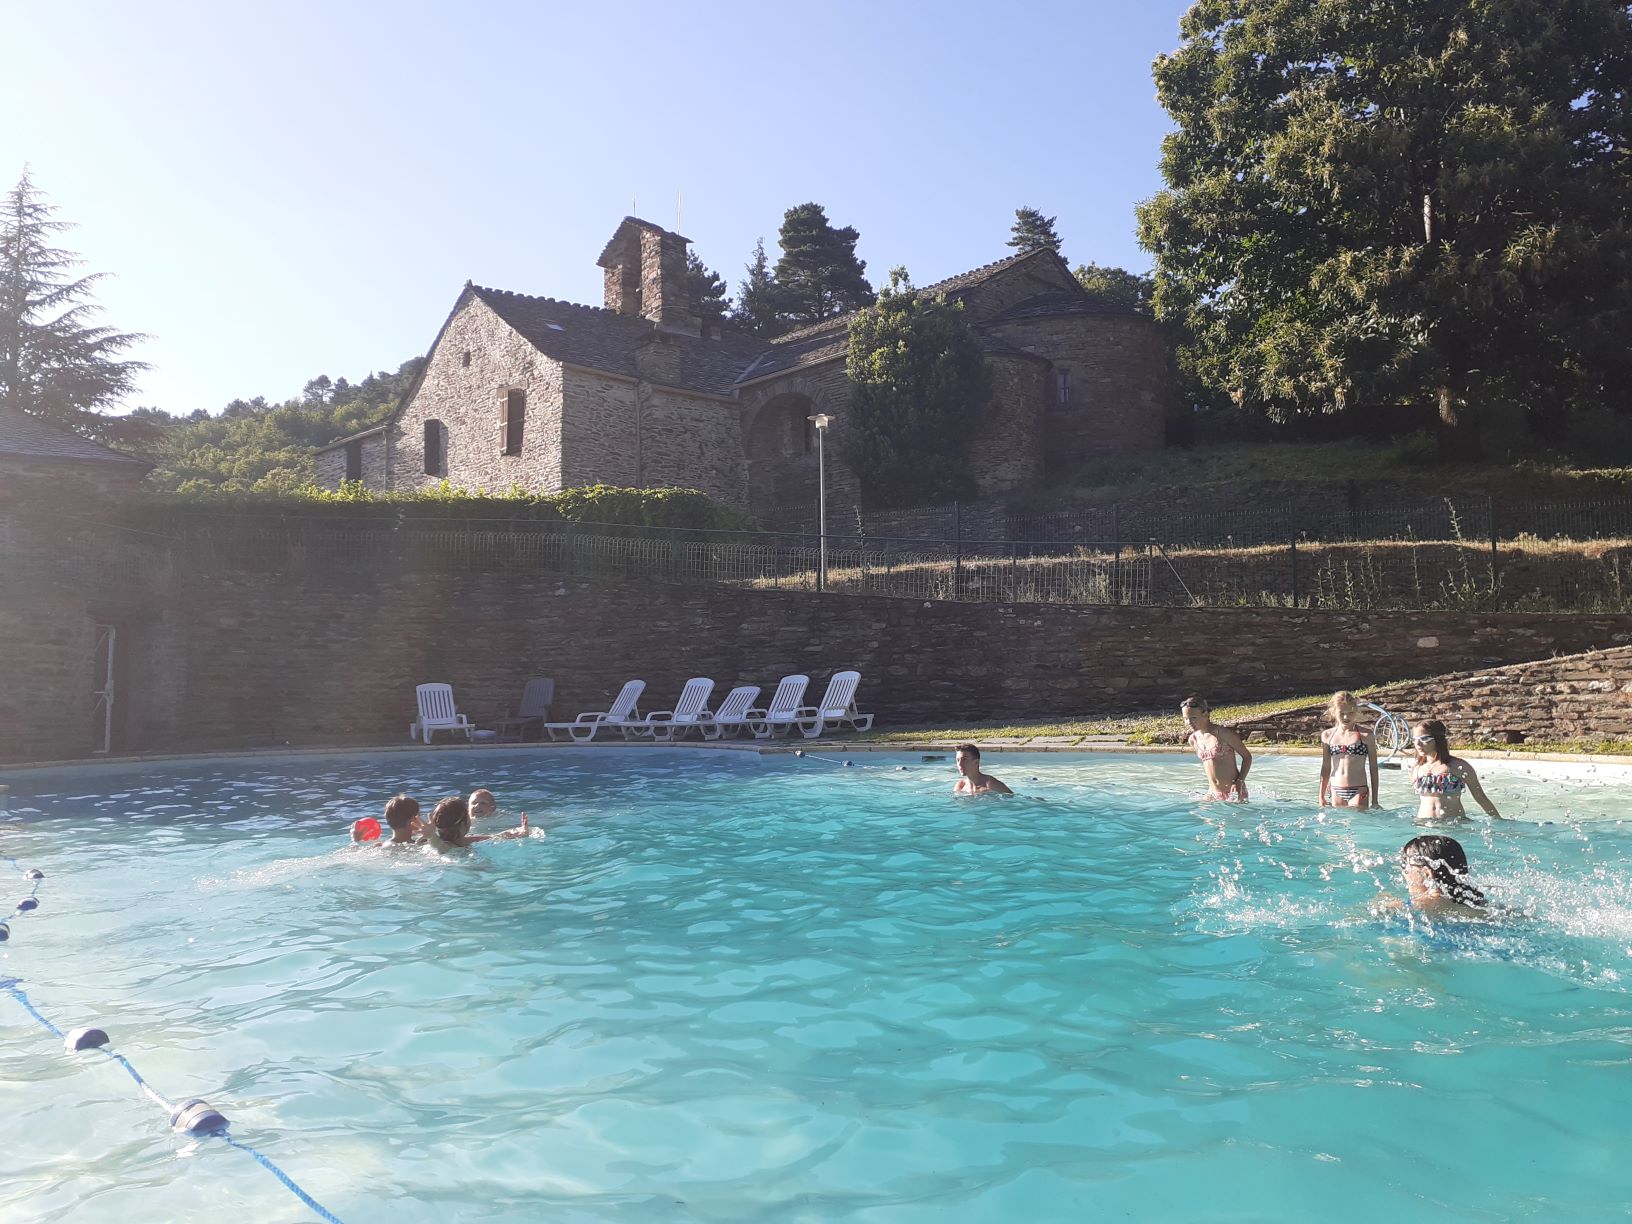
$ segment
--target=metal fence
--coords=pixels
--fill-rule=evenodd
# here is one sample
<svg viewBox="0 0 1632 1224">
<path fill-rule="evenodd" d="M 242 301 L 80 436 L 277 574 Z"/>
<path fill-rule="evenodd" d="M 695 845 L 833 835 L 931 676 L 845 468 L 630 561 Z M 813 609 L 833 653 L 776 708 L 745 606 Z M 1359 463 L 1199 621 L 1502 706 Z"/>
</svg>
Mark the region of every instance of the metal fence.
<svg viewBox="0 0 1632 1224">
<path fill-rule="evenodd" d="M 1016 540 L 828 537 L 826 591 L 918 599 L 1105 605 L 1254 606 L 1361 609 L 1632 611 L 1632 502 L 1580 501 L 1517 506 L 1445 501 L 1334 515 L 1288 534 L 1280 512 L 1168 518 L 1159 534 Z M 823 589 L 820 539 L 815 534 L 717 531 L 409 515 L 345 518 L 329 514 L 230 515 L 189 513 L 148 524 L 144 533 L 79 526 L 29 546 L 0 532 L 0 579 L 56 581 L 75 572 L 148 581 L 173 570 L 211 573 L 228 571 L 394 573 L 527 572 L 582 578 L 798 591 Z"/>
</svg>

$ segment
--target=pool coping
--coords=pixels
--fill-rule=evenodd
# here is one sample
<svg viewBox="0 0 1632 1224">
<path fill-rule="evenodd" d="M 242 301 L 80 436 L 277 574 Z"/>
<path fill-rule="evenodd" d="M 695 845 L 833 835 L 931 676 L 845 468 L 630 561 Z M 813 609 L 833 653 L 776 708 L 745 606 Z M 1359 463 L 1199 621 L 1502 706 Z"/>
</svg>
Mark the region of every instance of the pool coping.
<svg viewBox="0 0 1632 1224">
<path fill-rule="evenodd" d="M 12 774 L 97 766 L 158 764 L 266 758 L 343 756 L 386 753 L 452 753 L 662 749 L 749 752 L 759 755 L 792 755 L 806 751 L 858 753 L 951 753 L 961 742 L 974 742 L 985 753 L 1029 753 L 1101 755 L 1191 755 L 1186 746 L 1132 744 L 1107 738 L 1085 743 L 1038 742 L 1066 737 L 1033 737 L 1025 741 L 957 738 L 886 743 L 827 739 L 787 741 L 643 741 L 490 743 L 404 744 L 260 747 L 83 758 L 0 764 L 0 791 L 6 790 L 2 780 Z M 1632 766 L 1632 756 L 1598 754 L 1470 749 L 1456 754 L 1474 760 Z M 1322 750 L 1312 745 L 1265 744 L 1253 747 L 1254 756 L 1316 757 Z"/>
</svg>

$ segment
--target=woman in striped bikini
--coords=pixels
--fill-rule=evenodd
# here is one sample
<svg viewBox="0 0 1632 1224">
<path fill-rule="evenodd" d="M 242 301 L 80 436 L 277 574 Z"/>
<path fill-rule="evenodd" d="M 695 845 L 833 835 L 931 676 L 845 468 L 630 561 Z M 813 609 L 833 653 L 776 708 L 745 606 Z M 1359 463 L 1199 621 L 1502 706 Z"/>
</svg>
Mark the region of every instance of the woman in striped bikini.
<svg viewBox="0 0 1632 1224">
<path fill-rule="evenodd" d="M 1320 805 L 1366 809 L 1378 805 L 1379 766 L 1370 731 L 1359 724 L 1359 706 L 1352 692 L 1340 691 L 1333 695 L 1327 707 L 1327 715 L 1334 725 L 1321 733 Z"/>
</svg>

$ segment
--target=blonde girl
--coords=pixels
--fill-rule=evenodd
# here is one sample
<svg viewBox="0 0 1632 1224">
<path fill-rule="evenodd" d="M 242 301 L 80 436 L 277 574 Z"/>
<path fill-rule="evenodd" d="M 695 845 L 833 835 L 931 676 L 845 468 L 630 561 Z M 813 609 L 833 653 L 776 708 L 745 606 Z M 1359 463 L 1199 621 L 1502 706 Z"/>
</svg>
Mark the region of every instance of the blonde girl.
<svg viewBox="0 0 1632 1224">
<path fill-rule="evenodd" d="M 1379 766 L 1371 732 L 1361 725 L 1358 701 L 1350 691 L 1338 691 L 1329 702 L 1325 713 L 1332 725 L 1321 733 L 1322 752 L 1319 785 L 1320 805 L 1364 809 L 1375 807 L 1378 802 Z"/>
</svg>

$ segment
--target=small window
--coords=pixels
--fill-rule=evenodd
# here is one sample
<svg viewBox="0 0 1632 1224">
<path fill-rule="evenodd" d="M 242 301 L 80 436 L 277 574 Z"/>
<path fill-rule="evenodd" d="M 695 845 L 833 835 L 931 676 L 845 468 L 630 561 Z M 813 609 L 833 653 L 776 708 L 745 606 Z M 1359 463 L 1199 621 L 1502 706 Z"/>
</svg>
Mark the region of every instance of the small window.
<svg viewBox="0 0 1632 1224">
<path fill-rule="evenodd" d="M 350 482 L 360 482 L 362 478 L 362 440 L 354 440 L 347 443 L 345 447 L 345 481 Z"/>
<path fill-rule="evenodd" d="M 426 420 L 423 427 L 424 451 L 424 474 L 438 476 L 446 476 L 446 458 L 445 433 L 443 424 L 438 420 Z"/>
<path fill-rule="evenodd" d="M 1071 400 L 1070 375 L 1068 371 L 1060 370 L 1057 374 L 1057 403 L 1062 404 L 1068 404 Z"/>
<path fill-rule="evenodd" d="M 470 350 L 463 350 L 461 362 L 463 368 L 467 368 L 470 367 L 472 355 Z"/>
<path fill-rule="evenodd" d="M 526 410 L 526 392 L 513 389 L 505 392 L 502 399 L 499 430 L 501 453 L 505 455 L 521 455 L 523 435 Z"/>
</svg>

